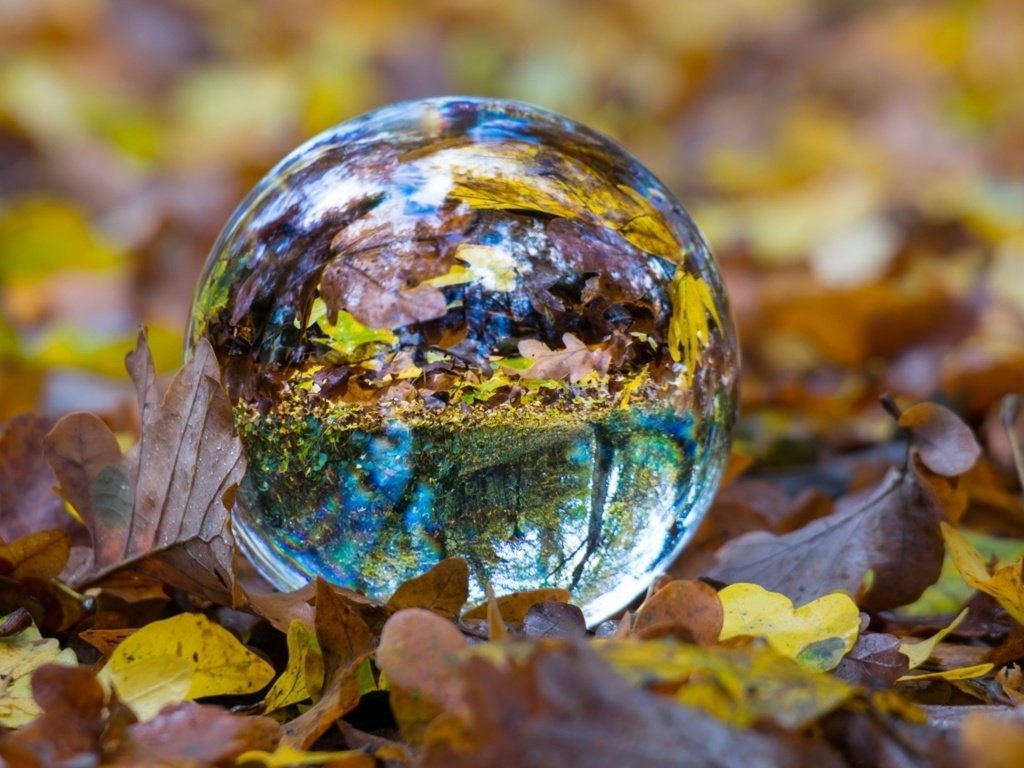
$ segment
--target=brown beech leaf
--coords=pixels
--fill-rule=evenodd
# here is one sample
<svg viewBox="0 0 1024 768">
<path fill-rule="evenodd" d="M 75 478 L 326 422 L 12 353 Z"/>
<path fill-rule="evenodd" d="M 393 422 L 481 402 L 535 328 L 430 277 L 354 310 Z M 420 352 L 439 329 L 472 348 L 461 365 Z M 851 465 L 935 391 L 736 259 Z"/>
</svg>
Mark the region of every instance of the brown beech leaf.
<svg viewBox="0 0 1024 768">
<path fill-rule="evenodd" d="M 282 744 L 299 749 L 307 749 L 341 717 L 354 708 L 360 701 L 360 688 L 357 676 L 358 669 L 372 654 L 375 637 L 361 615 L 359 603 L 351 598 L 346 591 L 317 578 L 315 595 L 316 603 L 315 628 L 324 663 L 324 688 L 322 696 L 310 709 L 285 725 Z"/>
<path fill-rule="evenodd" d="M 452 622 L 424 609 L 412 608 L 399 611 L 384 624 L 376 662 L 391 684 L 391 707 L 404 739 L 416 745 L 422 740 L 426 727 L 443 711 L 462 711 L 464 707 L 463 690 L 460 674 L 463 653 L 468 646 L 467 640 Z"/>
<path fill-rule="evenodd" d="M 623 766 L 744 766 L 748 768 L 808 765 L 830 766 L 838 764 L 824 748 L 811 755 L 798 744 L 748 730 L 737 729 L 695 709 L 684 708 L 665 698 L 632 687 L 582 642 L 548 640 L 536 646 L 524 664 L 511 658 L 499 667 L 480 657 L 471 657 L 464 663 L 463 676 L 467 707 L 462 715 L 447 713 L 436 720 L 427 731 L 423 764 L 428 767 L 551 768 L 576 765 L 591 768 L 619 768 Z"/>
<path fill-rule="evenodd" d="M 695 581 L 673 580 L 664 585 L 645 600 L 634 616 L 631 627 L 632 634 L 642 639 L 671 635 L 681 640 L 702 645 L 713 645 L 717 643 L 724 621 L 723 607 L 716 590 L 703 582 Z"/>
<path fill-rule="evenodd" d="M 570 595 L 567 590 L 560 588 L 539 588 L 534 590 L 530 590 L 508 594 L 496 598 L 497 607 L 503 620 L 510 623 L 519 623 L 523 621 L 529 608 L 536 604 L 546 602 L 554 602 L 569 603 Z M 484 602 L 465 612 L 462 618 L 466 620 L 484 620 L 488 618 L 488 603 Z"/>
<path fill-rule="evenodd" d="M 872 612 L 909 604 L 938 579 L 944 552 L 939 522 L 957 520 L 965 507 L 966 495 L 958 484 L 958 476 L 970 469 L 981 451 L 964 424 L 944 407 L 925 402 L 906 410 L 898 421 L 908 434 L 907 463 L 902 469 L 892 469 L 875 490 L 840 498 L 833 513 L 782 536 L 756 531 L 729 542 L 720 550 L 707 576 L 727 583 L 751 582 L 784 594 L 799 605 L 838 589 L 857 596 L 870 569 L 875 578 L 867 594 L 858 597 L 858 604 Z"/>
<path fill-rule="evenodd" d="M 543 602 L 532 605 L 527 611 L 522 624 L 522 633 L 527 637 L 533 638 L 544 637 L 576 637 L 583 638 L 586 634 L 586 622 L 581 609 L 574 605 L 557 602 Z"/>
<path fill-rule="evenodd" d="M 387 608 L 393 611 L 409 608 L 423 608 L 453 620 L 457 618 L 468 598 L 469 569 L 466 560 L 460 557 L 444 559 L 425 573 L 401 584 L 387 603 Z"/>
<path fill-rule="evenodd" d="M 861 634 L 853 648 L 833 671 L 834 675 L 852 684 L 871 687 L 891 687 L 898 678 L 906 674 L 909 668 L 909 659 L 900 652 L 900 640 L 895 636 L 883 633 L 868 632 Z"/>
<path fill-rule="evenodd" d="M 10 421 L 0 438 L 0 540 L 10 542 L 33 532 L 56 529 L 64 531 L 85 543 L 85 529 L 66 510 L 63 501 L 54 491 L 57 480 L 43 453 L 43 439 L 54 425 L 50 419 L 34 415 L 21 415 Z"/>
<path fill-rule="evenodd" d="M 198 704 L 194 702 L 185 702 L 164 708 L 153 720 L 128 726 L 125 741 L 113 758 L 113 765 L 152 765 L 157 764 L 234 766 L 236 757 L 249 750 L 273 750 L 281 738 L 281 726 L 270 718 L 258 716 L 237 716 L 218 706 Z"/>
<path fill-rule="evenodd" d="M 62 495 L 79 511 L 91 534 L 93 547 L 66 577 L 73 586 L 84 586 L 128 565 L 158 577 L 173 586 L 221 602 L 232 601 L 234 544 L 229 513 L 235 490 L 246 468 L 240 443 L 233 433 L 231 405 L 219 381 L 220 372 L 212 349 L 206 340 L 199 343 L 194 357 L 173 380 L 161 404 L 158 399 L 155 370 L 143 331 L 135 350 L 127 356 L 127 366 L 136 386 L 140 407 L 141 432 L 138 444 L 123 457 L 112 432 L 96 416 L 75 413 L 61 420 L 45 440 L 46 453 L 60 481 Z"/>
<path fill-rule="evenodd" d="M 105 725 L 103 712 L 106 701 L 104 691 L 93 673 L 85 667 L 52 664 L 38 667 L 31 680 L 33 696 L 43 711 L 41 715 L 0 744 L 0 756 L 13 765 L 61 766 L 66 765 L 99 765 L 100 744 Z M 35 763 L 27 762 L 28 758 L 34 758 Z M 14 755 L 21 757 L 22 762 L 18 762 Z"/>
</svg>

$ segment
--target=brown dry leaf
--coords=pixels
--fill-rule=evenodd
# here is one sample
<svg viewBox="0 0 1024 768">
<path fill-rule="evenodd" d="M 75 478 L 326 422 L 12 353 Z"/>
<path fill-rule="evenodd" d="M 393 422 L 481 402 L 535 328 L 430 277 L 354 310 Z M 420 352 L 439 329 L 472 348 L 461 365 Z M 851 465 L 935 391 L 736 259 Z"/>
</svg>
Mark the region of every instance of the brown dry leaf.
<svg viewBox="0 0 1024 768">
<path fill-rule="evenodd" d="M 7 757 L 7 750 L 11 748 L 22 754 L 34 757 L 40 766 L 52 766 L 73 764 L 90 765 L 98 764 L 101 738 L 104 728 L 103 712 L 107 697 L 94 674 L 82 666 L 46 665 L 37 669 L 32 678 L 32 693 L 44 713 L 0 744 L 0 756 Z"/>
<path fill-rule="evenodd" d="M 707 575 L 723 582 L 753 582 L 790 597 L 798 605 L 832 591 L 843 590 L 857 596 L 869 570 L 875 575 L 869 592 L 858 599 L 859 604 L 872 612 L 909 604 L 938 579 L 944 552 L 938 523 L 958 519 L 966 503 L 966 496 L 958 487 L 957 476 L 971 468 L 981 451 L 967 426 L 944 407 L 924 402 L 905 411 L 898 421 L 908 432 L 908 465 L 902 470 L 893 469 L 874 491 L 841 498 L 833 515 L 814 521 L 791 533 L 779 536 L 764 532 L 749 533 L 727 544 L 717 555 L 717 562 Z"/>
<path fill-rule="evenodd" d="M 53 426 L 53 420 L 34 415 L 23 415 L 12 419 L 0 437 L 0 541 L 10 542 L 34 532 L 57 529 L 75 537 L 77 543 L 85 543 L 84 528 L 68 512 L 62 500 L 54 491 L 57 480 L 43 453 L 43 439 Z"/>
<path fill-rule="evenodd" d="M 532 365 L 519 374 L 525 378 L 550 379 L 567 379 L 573 383 L 578 383 L 583 377 L 595 372 L 600 375 L 606 374 L 610 363 L 610 352 L 601 344 L 588 346 L 570 332 L 562 336 L 564 349 L 553 350 L 542 342 L 534 339 L 527 339 L 519 342 L 518 349 L 522 356 L 532 361 Z"/>
<path fill-rule="evenodd" d="M 413 744 L 421 742 L 426 727 L 443 711 L 464 711 L 463 683 L 459 676 L 463 663 L 462 657 L 469 644 L 452 622 L 423 609 L 409 608 L 398 612 L 385 623 L 377 653 L 377 663 L 391 685 L 391 706 L 404 739 Z"/>
<path fill-rule="evenodd" d="M 531 606 L 544 602 L 556 602 L 569 603 L 570 595 L 567 590 L 559 588 L 540 588 L 522 592 L 518 592 L 502 596 L 496 598 L 497 607 L 503 620 L 510 623 L 518 623 L 522 622 Z M 462 617 L 465 620 L 484 620 L 488 618 L 488 603 L 484 602 L 465 612 Z"/>
<path fill-rule="evenodd" d="M 648 639 L 669 635 L 684 641 L 704 645 L 717 644 L 723 624 L 723 607 L 716 590 L 703 582 L 675 580 L 667 583 L 646 599 L 637 611 L 632 622 L 632 634 L 642 639 Z"/>
<path fill-rule="evenodd" d="M 46 454 L 60 480 L 62 494 L 79 511 L 91 534 L 93 547 L 67 577 L 72 586 L 86 585 L 128 565 L 141 569 L 174 586 L 223 603 L 232 599 L 234 545 L 229 512 L 237 485 L 246 470 L 241 445 L 234 435 L 230 402 L 220 383 L 218 363 L 209 342 L 200 342 L 194 357 L 173 380 L 161 404 L 158 400 L 153 364 L 144 333 L 140 333 L 136 349 L 128 355 L 127 366 L 135 382 L 140 406 L 141 432 L 138 444 L 123 457 L 113 434 L 96 416 L 76 413 L 61 420 L 45 440 Z"/>
<path fill-rule="evenodd" d="M 137 628 L 121 628 L 119 629 L 88 629 L 79 633 L 79 638 L 88 643 L 99 651 L 103 657 L 109 657 L 119 644 L 136 632 Z"/>
<path fill-rule="evenodd" d="M 634 688 L 613 672 L 589 647 L 581 643 L 549 640 L 537 645 L 524 663 L 509 659 L 499 667 L 477 656 L 467 660 L 462 675 L 467 706 L 462 713 L 446 713 L 432 724 L 426 734 L 424 765 L 428 767 L 551 768 L 555 766 L 587 766 L 591 768 L 620 768 L 624 766 L 695 766 L 724 768 L 741 764 L 747 768 L 808 765 L 831 766 L 839 764 L 827 748 L 815 747 L 732 727 L 698 710 L 681 707 L 668 699 Z"/>
<path fill-rule="evenodd" d="M 49 530 L 30 533 L 8 544 L 0 544 L 0 613 L 8 613 L 19 607 L 29 607 L 40 625 L 47 629 L 60 630 L 72 626 L 82 615 L 82 602 L 55 581 L 66 566 L 72 545 L 69 534 L 62 530 Z"/>
<path fill-rule="evenodd" d="M 247 608 L 257 615 L 266 619 L 273 626 L 282 632 L 287 633 L 293 621 L 300 621 L 311 627 L 314 623 L 314 608 L 311 604 L 316 594 L 316 582 L 310 582 L 298 589 L 290 592 L 257 593 L 249 590 L 245 590 L 244 598 Z"/>
<path fill-rule="evenodd" d="M 906 674 L 909 668 L 909 660 L 900 650 L 900 639 L 891 634 L 868 632 L 861 634 L 853 648 L 833 671 L 835 676 L 851 684 L 868 687 L 890 687 L 902 676 Z"/>
<path fill-rule="evenodd" d="M 423 284 L 407 288 L 402 282 L 395 283 L 395 275 L 371 275 L 344 259 L 339 259 L 328 265 L 322 273 L 320 288 L 322 296 L 327 305 L 331 318 L 340 310 L 347 311 L 359 321 L 372 329 L 396 329 L 414 323 L 420 323 L 444 317 L 448 310 L 444 294 L 434 286 Z"/>
<path fill-rule="evenodd" d="M 318 738 L 329 729 L 334 722 L 356 706 L 362 697 L 356 671 L 372 654 L 375 637 L 361 615 L 358 603 L 350 598 L 346 591 L 333 586 L 321 579 L 317 579 L 315 627 L 317 641 L 323 658 L 323 694 L 313 707 L 285 725 L 283 745 L 303 750 L 309 749 Z"/>
<path fill-rule="evenodd" d="M 132 766 L 162 764 L 179 765 L 234 765 L 235 759 L 244 752 L 252 750 L 272 750 L 280 740 L 282 729 L 278 723 L 268 717 L 232 715 L 222 707 L 185 702 L 163 709 L 157 717 L 145 723 L 138 723 L 128 726 L 124 742 L 113 758 L 112 766 Z"/>
<path fill-rule="evenodd" d="M 530 638 L 551 637 L 576 637 L 583 638 L 586 634 L 586 622 L 581 609 L 574 605 L 556 602 L 544 602 L 535 604 L 528 609 L 522 624 L 522 631 L 525 636 Z"/>
<path fill-rule="evenodd" d="M 1019 709 L 1010 714 L 999 714 L 983 712 L 975 712 L 964 717 L 960 731 L 961 757 L 964 768 L 1018 768 L 1024 761 L 1024 710 Z"/>
<path fill-rule="evenodd" d="M 457 617 L 468 599 L 469 585 L 469 571 L 466 559 L 459 557 L 443 560 L 422 575 L 407 581 L 400 585 L 387 603 L 387 608 L 392 611 L 396 611 L 407 608 L 421 608 L 429 610 L 453 620 Z"/>
</svg>

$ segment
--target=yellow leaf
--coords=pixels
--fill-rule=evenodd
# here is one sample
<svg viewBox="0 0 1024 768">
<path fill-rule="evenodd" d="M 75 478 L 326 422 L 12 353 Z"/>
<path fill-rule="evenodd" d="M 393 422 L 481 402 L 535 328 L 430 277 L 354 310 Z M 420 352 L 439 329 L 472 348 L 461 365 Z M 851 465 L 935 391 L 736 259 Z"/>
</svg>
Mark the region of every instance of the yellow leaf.
<svg viewBox="0 0 1024 768">
<path fill-rule="evenodd" d="M 997 566 L 991 573 L 979 551 L 957 530 L 943 521 L 941 527 L 947 550 L 967 584 L 996 599 L 1003 608 L 1019 623 L 1024 624 L 1024 581 L 1022 577 L 1023 559 L 1008 565 Z"/>
<path fill-rule="evenodd" d="M 166 706 L 186 701 L 196 671 L 190 660 L 173 655 L 146 656 L 124 666 L 115 677 L 107 672 L 109 665 L 97 675 L 101 682 L 115 688 L 119 699 L 131 708 L 140 722 L 146 722 L 154 718 Z"/>
<path fill-rule="evenodd" d="M 246 648 L 226 629 L 210 621 L 203 614 L 182 614 L 165 620 L 154 622 L 140 629 L 117 646 L 100 676 L 120 692 L 124 690 L 145 691 L 164 674 L 173 675 L 180 685 L 185 676 L 184 670 L 187 666 L 191 673 L 190 683 L 184 694 L 183 699 L 194 699 L 206 696 L 253 693 L 265 687 L 274 676 L 274 670 L 268 663 Z M 144 701 L 149 702 L 149 694 L 145 694 Z"/>
<path fill-rule="evenodd" d="M 939 679 L 948 681 L 965 680 L 974 679 L 988 674 L 995 666 L 990 663 L 981 664 L 947 670 L 925 673 L 914 675 L 906 675 L 898 679 L 897 682 L 919 681 L 926 680 L 934 680 Z"/>
<path fill-rule="evenodd" d="M 257 750 L 247 751 L 237 758 L 237 764 L 258 763 L 267 768 L 289 768 L 293 766 L 319 766 L 328 764 L 342 766 L 371 768 L 375 763 L 374 759 L 361 750 L 351 750 L 331 752 L 307 752 L 287 746 L 278 746 L 273 753 Z"/>
<path fill-rule="evenodd" d="M 504 248 L 493 246 L 470 244 L 459 244 L 454 257 L 467 264 L 473 280 L 479 280 L 487 290 L 505 292 L 513 290 L 516 285 L 516 262 L 514 256 Z"/>
<path fill-rule="evenodd" d="M 854 646 L 860 629 L 860 611 L 851 598 L 843 593 L 831 593 L 795 609 L 791 600 L 783 594 L 770 592 L 755 584 L 738 583 L 729 586 L 718 592 L 724 611 L 724 620 L 720 641 L 741 636 L 762 637 L 774 651 L 796 661 L 806 668 L 824 671 L 834 668 Z"/>
<path fill-rule="evenodd" d="M 529 608 L 538 603 L 545 602 L 559 602 L 566 603 L 570 601 L 570 595 L 567 590 L 559 588 L 540 588 L 533 590 L 519 592 L 497 597 L 496 606 L 500 613 L 503 620 L 513 623 L 522 622 Z M 462 619 L 475 620 L 487 619 L 489 615 L 489 602 L 485 602 L 472 608 L 464 613 Z"/>
<path fill-rule="evenodd" d="M 265 700 L 265 712 L 269 713 L 308 699 L 317 699 L 322 691 L 324 679 L 324 669 L 323 658 L 315 633 L 301 620 L 293 620 L 288 628 L 287 641 L 289 655 L 287 667 L 272 687 Z"/>
<path fill-rule="evenodd" d="M 755 646 L 743 648 L 703 647 L 667 640 L 639 641 L 595 641 L 594 648 L 621 675 L 635 685 L 657 685 L 661 690 L 676 684 L 675 698 L 682 703 L 701 709 L 727 722 L 744 727 L 765 718 L 787 728 L 799 728 L 816 720 L 854 695 L 856 689 L 836 677 L 809 670 L 767 648 Z"/>
<path fill-rule="evenodd" d="M 77 658 L 71 649 L 61 650 L 57 639 L 43 638 L 35 626 L 30 626 L 13 636 L 0 638 L 0 727 L 17 728 L 33 720 L 41 711 L 32 696 L 30 684 L 32 674 L 40 666 L 53 663 L 71 665 L 77 664 Z"/>
<path fill-rule="evenodd" d="M 708 318 L 722 332 L 722 323 L 709 287 L 701 278 L 678 269 L 669 288 L 672 305 L 672 314 L 669 321 L 668 336 L 669 352 L 674 361 L 684 363 L 687 386 L 692 383 L 702 350 L 711 343 L 711 326 Z"/>
<path fill-rule="evenodd" d="M 929 658 L 937 644 L 958 627 L 969 611 L 965 608 L 949 625 L 930 638 L 915 642 L 902 642 L 900 646 L 900 652 L 907 656 L 910 662 L 908 669 L 914 669 L 924 663 Z"/>
</svg>

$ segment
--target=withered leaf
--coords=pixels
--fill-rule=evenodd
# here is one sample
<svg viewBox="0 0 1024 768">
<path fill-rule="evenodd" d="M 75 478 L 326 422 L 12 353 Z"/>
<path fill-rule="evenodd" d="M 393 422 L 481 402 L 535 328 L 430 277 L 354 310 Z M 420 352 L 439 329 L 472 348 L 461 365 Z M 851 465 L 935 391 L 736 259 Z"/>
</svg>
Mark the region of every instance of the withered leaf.
<svg viewBox="0 0 1024 768">
<path fill-rule="evenodd" d="M 567 590 L 560 588 L 539 588 L 537 589 L 503 595 L 496 598 L 497 608 L 503 620 L 512 623 L 518 623 L 523 621 L 529 608 L 537 604 L 545 602 L 554 602 L 569 603 L 570 595 Z M 464 613 L 462 618 L 466 620 L 482 620 L 488 618 L 488 602 L 472 607 Z"/>
<path fill-rule="evenodd" d="M 535 648 L 524 664 L 511 659 L 499 667 L 478 656 L 467 659 L 463 675 L 468 707 L 463 715 L 446 714 L 434 722 L 426 734 L 424 765 L 430 767 L 547 768 L 585 765 L 591 768 L 630 766 L 746 766 L 750 768 L 815 764 L 825 766 L 838 764 L 824 748 L 812 757 L 797 744 L 748 730 L 739 730 L 697 710 L 681 707 L 667 699 L 629 686 L 583 643 L 549 640 Z"/>
<path fill-rule="evenodd" d="M 424 609 L 413 608 L 399 611 L 385 623 L 377 653 L 377 664 L 391 682 L 390 704 L 403 737 L 412 744 L 419 744 L 427 727 L 442 711 L 463 711 L 463 686 L 459 674 L 462 663 L 461 655 L 467 647 L 467 641 L 453 623 Z"/>
<path fill-rule="evenodd" d="M 909 660 L 900 650 L 900 639 L 890 634 L 872 632 L 862 633 L 853 648 L 833 671 L 834 675 L 852 684 L 869 687 L 890 687 L 909 670 Z"/>
<path fill-rule="evenodd" d="M 231 405 L 220 383 L 217 360 L 207 340 L 200 341 L 194 357 L 173 380 L 161 404 L 158 399 L 155 370 L 143 331 L 135 350 L 127 356 L 127 366 L 136 386 L 140 407 L 141 432 L 138 444 L 123 457 L 113 434 L 96 416 L 75 413 L 61 420 L 45 440 L 46 453 L 60 481 L 62 495 L 79 511 L 89 530 L 94 546 L 67 577 L 73 587 L 87 584 L 128 565 L 158 576 L 170 585 L 225 603 L 232 599 L 234 541 L 230 526 L 229 508 L 245 467 L 241 444 L 233 433 Z"/>
<path fill-rule="evenodd" d="M 670 635 L 682 640 L 702 645 L 711 645 L 717 642 L 723 626 L 723 607 L 716 591 L 704 582 L 695 581 L 673 580 L 664 585 L 645 600 L 634 616 L 631 627 L 632 634 L 643 639 Z"/>
<path fill-rule="evenodd" d="M 581 609 L 574 605 L 557 602 L 543 602 L 532 605 L 527 611 L 522 624 L 522 633 L 531 638 L 546 637 L 576 637 L 583 638 L 586 634 L 586 622 Z"/>
<path fill-rule="evenodd" d="M 532 361 L 532 366 L 520 374 L 525 377 L 545 379 L 567 379 L 574 383 L 591 373 L 603 374 L 607 372 L 610 361 L 610 353 L 601 345 L 588 346 L 570 332 L 563 335 L 564 349 L 552 350 L 542 342 L 534 339 L 520 340 L 518 347 L 520 354 Z"/>
<path fill-rule="evenodd" d="M 327 266 L 322 273 L 320 289 L 332 318 L 341 310 L 347 311 L 360 322 L 373 329 L 395 329 L 415 323 L 424 322 L 442 317 L 447 313 L 447 303 L 443 294 L 438 288 L 424 284 L 407 287 L 401 283 L 396 284 L 392 276 L 372 275 L 342 256 Z"/>
<path fill-rule="evenodd" d="M 255 716 L 236 716 L 217 706 L 185 702 L 163 709 L 155 719 L 128 726 L 125 742 L 114 758 L 114 765 L 143 765 L 156 763 L 214 765 L 232 765 L 238 756 L 249 750 L 272 750 L 281 738 L 282 727 L 271 718 Z"/>
<path fill-rule="evenodd" d="M 12 419 L 0 437 L 0 540 L 11 542 L 33 532 L 56 529 L 64 531 L 85 543 L 84 529 L 67 511 L 62 500 L 53 490 L 57 481 L 52 469 L 45 459 L 43 448 L 44 437 L 54 425 L 50 419 L 34 415 L 23 415 Z"/>
<path fill-rule="evenodd" d="M 356 706 L 361 696 L 357 673 L 358 669 L 372 654 L 375 638 L 360 613 L 358 604 L 344 591 L 318 578 L 316 585 L 315 631 L 323 658 L 324 672 L 324 685 L 322 697 L 307 711 L 285 725 L 282 744 L 299 749 L 307 749 L 340 718 Z"/>
<path fill-rule="evenodd" d="M 452 619 L 457 617 L 468 599 L 469 585 L 468 587 L 469 573 L 468 564 L 464 558 L 456 557 L 443 560 L 422 575 L 406 581 L 399 586 L 387 603 L 388 609 L 395 611 L 407 608 L 423 608 Z"/>
<path fill-rule="evenodd" d="M 868 593 L 858 598 L 859 605 L 874 612 L 911 603 L 939 577 L 944 553 L 939 524 L 944 520 L 956 520 L 966 506 L 966 496 L 958 487 L 958 475 L 970 469 L 980 452 L 976 441 L 965 439 L 966 427 L 948 409 L 926 402 L 907 410 L 899 419 L 909 436 L 906 467 L 892 470 L 875 490 L 841 498 L 833 514 L 782 536 L 754 531 L 728 543 L 717 555 L 717 562 L 706 575 L 723 582 L 752 582 L 790 597 L 798 605 L 838 589 L 857 595 L 870 569 L 875 578 Z M 947 456 L 940 460 L 934 456 L 944 450 Z M 943 469 L 944 474 L 929 469 L 929 465 Z"/>
</svg>

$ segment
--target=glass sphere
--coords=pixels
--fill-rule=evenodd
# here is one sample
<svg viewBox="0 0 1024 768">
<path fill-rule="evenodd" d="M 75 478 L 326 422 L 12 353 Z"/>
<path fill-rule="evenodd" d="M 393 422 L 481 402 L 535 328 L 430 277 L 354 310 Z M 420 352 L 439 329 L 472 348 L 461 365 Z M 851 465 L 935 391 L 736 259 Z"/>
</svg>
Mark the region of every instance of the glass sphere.
<svg viewBox="0 0 1024 768">
<path fill-rule="evenodd" d="M 317 575 L 380 598 L 445 557 L 462 556 L 470 563 L 472 599 L 489 583 L 498 594 L 541 587 L 567 588 L 592 624 L 620 610 L 675 558 L 710 504 L 729 449 L 738 362 L 734 331 L 720 279 L 705 241 L 680 203 L 649 171 L 608 138 L 566 118 L 524 104 L 490 99 L 442 98 L 396 104 L 349 121 L 314 137 L 275 166 L 236 210 L 210 254 L 192 307 L 188 347 L 207 337 L 219 356 L 249 463 L 236 512 L 235 529 L 255 565 L 280 588 L 295 588 Z"/>
</svg>

